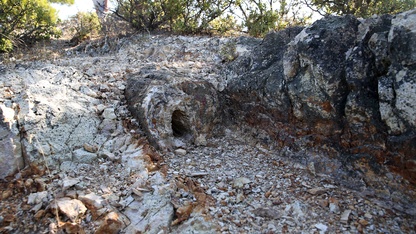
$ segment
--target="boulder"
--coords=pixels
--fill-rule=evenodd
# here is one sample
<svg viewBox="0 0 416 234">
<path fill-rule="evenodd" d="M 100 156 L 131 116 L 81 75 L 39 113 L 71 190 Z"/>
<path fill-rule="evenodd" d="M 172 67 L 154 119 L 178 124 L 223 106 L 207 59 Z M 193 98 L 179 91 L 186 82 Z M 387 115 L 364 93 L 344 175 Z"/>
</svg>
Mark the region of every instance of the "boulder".
<svg viewBox="0 0 416 234">
<path fill-rule="evenodd" d="M 147 135 L 151 143 L 158 148 L 162 150 L 171 150 L 189 143 L 195 143 L 195 140 L 201 135 L 207 136 L 212 136 L 212 131 L 215 125 L 220 122 L 218 93 L 212 84 L 206 81 L 193 80 L 183 75 L 167 70 L 158 70 L 155 66 L 144 68 L 138 73 L 130 75 L 127 81 L 126 97 L 130 111 L 140 122 L 141 127 Z"/>
</svg>

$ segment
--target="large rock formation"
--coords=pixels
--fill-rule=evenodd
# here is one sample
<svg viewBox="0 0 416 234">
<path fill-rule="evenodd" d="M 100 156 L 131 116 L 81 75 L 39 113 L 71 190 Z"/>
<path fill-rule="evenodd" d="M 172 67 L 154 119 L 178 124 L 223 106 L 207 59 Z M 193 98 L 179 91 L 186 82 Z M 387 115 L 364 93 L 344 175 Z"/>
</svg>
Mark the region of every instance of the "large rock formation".
<svg viewBox="0 0 416 234">
<path fill-rule="evenodd" d="M 224 93 L 227 100 L 224 110 L 226 118 L 240 117 L 239 120 L 268 133 L 267 144 L 276 143 L 280 146 L 288 146 L 299 150 L 311 147 L 320 147 L 343 160 L 356 159 L 369 164 L 375 170 L 379 169 L 377 165 L 386 164 L 397 170 L 416 183 L 415 159 L 416 127 L 415 105 L 416 101 L 415 45 L 416 35 L 415 27 L 416 9 L 393 17 L 384 16 L 361 20 L 350 16 L 325 18 L 302 30 L 294 28 L 285 30 L 267 35 L 262 43 L 251 56 L 237 59 L 226 72 L 230 81 Z"/>
<path fill-rule="evenodd" d="M 388 15 L 362 20 L 357 19 L 352 16 L 338 17 L 332 16 L 318 21 L 306 28 L 296 27 L 268 34 L 260 44 L 250 49 L 255 43 L 250 42 L 248 46 L 250 52 L 241 55 L 223 69 L 222 85 L 215 84 L 203 77 L 186 76 L 152 68 L 130 76 L 126 93 L 131 112 L 140 120 L 141 125 L 156 147 L 167 149 L 180 147 L 184 144 L 204 142 L 204 138 L 216 133 L 214 126 L 234 126 L 250 128 L 262 143 L 270 147 L 288 147 L 298 151 L 314 148 L 344 162 L 360 162 L 379 172 L 382 164 L 389 165 L 416 183 L 415 159 L 416 130 L 415 45 L 415 25 L 416 11 L 412 10 L 393 17 Z M 237 42 L 236 50 L 249 41 L 241 37 Z"/>
<path fill-rule="evenodd" d="M 219 123 L 219 106 L 218 93 L 211 83 L 204 81 L 193 81 L 182 74 L 175 73 L 168 70 L 160 71 L 152 69 L 143 69 L 139 73 L 130 75 L 127 85 L 126 95 L 132 105 L 130 109 L 134 115 L 138 117 L 141 124 L 149 139 L 154 145 L 163 150 L 172 149 L 178 147 L 182 147 L 187 143 L 204 144 L 206 137 L 210 137 L 215 124 Z"/>
</svg>

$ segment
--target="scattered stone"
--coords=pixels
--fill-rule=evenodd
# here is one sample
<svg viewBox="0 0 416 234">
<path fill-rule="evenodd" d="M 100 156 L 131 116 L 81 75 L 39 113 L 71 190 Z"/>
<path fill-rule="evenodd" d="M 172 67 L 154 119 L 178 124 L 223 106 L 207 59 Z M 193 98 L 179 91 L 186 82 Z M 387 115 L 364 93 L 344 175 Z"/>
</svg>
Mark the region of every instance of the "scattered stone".
<svg viewBox="0 0 416 234">
<path fill-rule="evenodd" d="M 90 193 L 85 195 L 81 195 L 77 198 L 80 200 L 90 209 L 93 210 L 98 210 L 104 207 L 106 203 L 104 199 L 100 196 L 99 196 L 94 193 Z"/>
<path fill-rule="evenodd" d="M 180 156 L 185 156 L 187 154 L 186 150 L 180 148 L 175 150 L 175 154 L 179 155 Z"/>
<path fill-rule="evenodd" d="M 30 204 L 38 204 L 40 203 L 47 197 L 48 193 L 47 191 L 43 191 L 41 192 L 33 193 L 29 194 L 27 203 Z"/>
<path fill-rule="evenodd" d="M 235 179 L 234 180 L 232 186 L 235 188 L 240 189 L 242 188 L 247 184 L 251 183 L 250 179 L 249 179 L 245 177 L 240 177 Z"/>
<path fill-rule="evenodd" d="M 366 213 L 365 212 L 364 217 L 368 219 L 372 219 L 373 217 L 370 213 Z"/>
<path fill-rule="evenodd" d="M 98 151 L 98 147 L 95 145 L 93 145 L 86 143 L 83 145 L 84 150 L 91 153 L 96 153 Z"/>
<path fill-rule="evenodd" d="M 93 91 L 93 90 L 86 86 L 82 86 L 80 91 L 84 94 L 94 98 L 98 97 L 97 92 Z"/>
<path fill-rule="evenodd" d="M 58 234 L 58 225 L 55 223 L 50 223 L 48 229 L 49 227 L 49 234 Z"/>
<path fill-rule="evenodd" d="M 205 172 L 193 172 L 188 175 L 191 177 L 199 177 L 209 175 L 209 173 Z"/>
<path fill-rule="evenodd" d="M 104 110 L 102 114 L 103 118 L 110 120 L 115 120 L 117 117 L 115 113 L 115 112 L 114 108 L 108 108 L 104 109 Z"/>
<path fill-rule="evenodd" d="M 194 207 L 192 204 L 190 204 L 185 206 L 179 207 L 176 211 L 176 217 L 177 217 L 172 223 L 172 225 L 177 225 L 185 220 L 187 220 L 191 214 Z"/>
<path fill-rule="evenodd" d="M 39 210 L 35 213 L 34 217 L 36 220 L 40 220 L 41 219 L 45 216 L 46 212 L 45 210 Z"/>
<path fill-rule="evenodd" d="M 327 190 L 328 189 L 320 187 L 318 188 L 314 188 L 307 190 L 307 192 L 313 195 L 320 195 L 324 194 Z"/>
<path fill-rule="evenodd" d="M 82 219 L 82 217 L 88 209 L 85 206 L 80 200 L 67 198 L 63 197 L 65 198 L 61 198 L 57 199 L 51 203 L 51 208 L 54 209 L 58 209 L 60 213 L 61 213 L 71 220 L 71 222 L 74 222 L 80 219 Z"/>
<path fill-rule="evenodd" d="M 338 214 L 340 210 L 339 211 L 339 207 L 338 204 L 334 203 L 329 203 L 329 208 L 330 212 Z"/>
<path fill-rule="evenodd" d="M 124 223 L 122 222 L 119 214 L 115 212 L 110 212 L 104 217 L 104 221 L 103 222 L 100 226 L 95 233 L 96 234 L 115 234 L 119 233 L 122 229 L 124 225 Z"/>
<path fill-rule="evenodd" d="M 340 221 L 342 222 L 340 223 L 347 224 L 348 224 L 350 213 L 351 215 L 351 210 L 345 210 L 341 215 Z"/>
<path fill-rule="evenodd" d="M 35 213 L 36 213 L 42 208 L 43 204 L 41 203 L 39 203 L 35 205 L 31 210 L 32 211 Z"/>
<path fill-rule="evenodd" d="M 12 196 L 13 194 L 13 190 L 9 188 L 2 192 L 2 200 L 4 200 Z"/>
<path fill-rule="evenodd" d="M 78 149 L 74 151 L 73 152 L 73 162 L 82 163 L 90 164 L 97 158 L 97 154 L 96 153 L 92 153 L 88 152 L 83 149 Z"/>
<path fill-rule="evenodd" d="M 282 216 L 281 215 L 277 210 L 265 208 L 257 208 L 252 211 L 253 213 L 254 214 L 261 217 L 273 219 L 278 219 Z"/>
<path fill-rule="evenodd" d="M 323 234 L 326 233 L 326 232 L 328 228 L 328 226 L 321 223 L 317 223 L 319 224 L 315 224 L 315 227 L 319 230 L 321 231 L 319 232 Z"/>
<path fill-rule="evenodd" d="M 64 190 L 65 190 L 75 185 L 80 182 L 80 179 L 78 178 L 64 178 L 62 182 L 62 186 Z"/>
<path fill-rule="evenodd" d="M 368 221 L 364 219 L 360 219 L 359 222 L 363 227 L 364 225 L 364 227 L 368 225 L 370 223 Z"/>
</svg>

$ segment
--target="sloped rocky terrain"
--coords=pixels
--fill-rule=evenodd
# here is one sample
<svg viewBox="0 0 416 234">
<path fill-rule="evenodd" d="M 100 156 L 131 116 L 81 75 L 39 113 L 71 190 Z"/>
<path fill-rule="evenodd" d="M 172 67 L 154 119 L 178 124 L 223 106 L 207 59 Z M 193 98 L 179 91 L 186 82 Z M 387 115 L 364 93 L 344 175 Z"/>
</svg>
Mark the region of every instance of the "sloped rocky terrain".
<svg viewBox="0 0 416 234">
<path fill-rule="evenodd" d="M 395 16 L 385 16 L 361 21 L 351 17 L 334 17 L 321 20 L 307 28 L 293 28 L 267 35 L 264 40 L 242 37 L 235 38 L 138 35 L 127 38 L 100 41 L 65 50 L 62 57 L 48 61 L 15 61 L 0 66 L 0 117 L 0 167 L 1 189 L 0 232 L 5 233 L 367 233 L 415 233 L 415 117 L 414 113 L 415 93 L 415 10 Z"/>
</svg>

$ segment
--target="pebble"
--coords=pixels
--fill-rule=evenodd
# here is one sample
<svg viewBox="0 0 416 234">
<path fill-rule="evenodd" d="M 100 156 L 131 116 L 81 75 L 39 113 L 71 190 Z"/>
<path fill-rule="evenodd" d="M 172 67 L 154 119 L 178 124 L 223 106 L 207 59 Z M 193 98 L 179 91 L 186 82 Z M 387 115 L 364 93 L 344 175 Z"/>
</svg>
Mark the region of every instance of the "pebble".
<svg viewBox="0 0 416 234">
<path fill-rule="evenodd" d="M 252 182 L 251 181 L 251 180 L 245 177 L 238 177 L 240 178 L 236 178 L 233 182 L 233 187 L 238 189 L 239 188 L 241 189 L 242 188 L 246 185 Z"/>
<path fill-rule="evenodd" d="M 55 203 L 60 212 L 68 218 L 73 222 L 80 218 L 84 215 L 87 210 L 85 206 L 80 200 L 67 198 L 61 198 L 56 200 L 56 202 L 51 202 L 52 207 L 55 207 Z"/>
<path fill-rule="evenodd" d="M 352 210 L 345 210 L 342 214 L 340 220 L 340 222 L 344 224 L 348 224 L 349 218 L 351 211 Z"/>
<path fill-rule="evenodd" d="M 80 182 L 80 179 L 78 178 L 65 178 L 64 180 L 63 178 L 62 185 L 63 189 L 65 190 L 75 185 Z"/>
<path fill-rule="evenodd" d="M 74 151 L 73 152 L 73 162 L 82 163 L 90 164 L 97 158 L 97 154 L 95 153 L 91 153 L 82 149 L 78 149 Z"/>
<path fill-rule="evenodd" d="M 105 203 L 105 200 L 100 196 L 94 193 L 90 193 L 85 195 L 81 195 L 77 198 L 87 205 L 90 209 L 94 209 L 97 210 L 104 207 Z"/>
<path fill-rule="evenodd" d="M 339 206 L 335 203 L 329 203 L 329 206 L 330 212 L 338 214 L 340 210 L 339 211 Z"/>
<path fill-rule="evenodd" d="M 175 155 L 176 154 L 180 156 L 185 156 L 187 153 L 188 152 L 184 149 L 178 148 L 180 149 L 176 149 L 175 151 Z"/>
<path fill-rule="evenodd" d="M 102 114 L 103 118 L 110 120 L 115 120 L 117 117 L 115 113 L 115 109 L 113 108 L 108 108 L 104 109 L 104 110 Z"/>
<path fill-rule="evenodd" d="M 328 227 L 328 226 L 321 223 L 317 223 L 319 224 L 315 224 L 315 227 L 320 230 L 320 233 L 325 233 L 327 231 Z"/>
<path fill-rule="evenodd" d="M 37 204 L 42 202 L 42 200 L 46 198 L 48 194 L 48 192 L 47 191 L 43 191 L 41 192 L 33 193 L 29 194 L 27 203 L 30 204 Z"/>
</svg>

